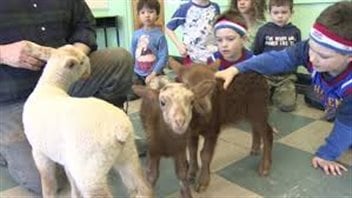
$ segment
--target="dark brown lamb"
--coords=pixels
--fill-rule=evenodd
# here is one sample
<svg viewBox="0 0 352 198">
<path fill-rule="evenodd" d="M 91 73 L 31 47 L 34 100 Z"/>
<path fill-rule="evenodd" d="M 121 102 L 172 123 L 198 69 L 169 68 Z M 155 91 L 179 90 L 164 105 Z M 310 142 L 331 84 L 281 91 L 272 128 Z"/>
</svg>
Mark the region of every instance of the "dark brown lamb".
<svg viewBox="0 0 352 198">
<path fill-rule="evenodd" d="M 268 123 L 269 111 L 268 113 L 269 92 L 267 83 L 264 77 L 254 72 L 241 74 L 237 75 L 226 91 L 223 88 L 223 82 L 220 80 L 216 80 L 214 74 L 217 67 L 204 65 L 193 65 L 189 68 L 186 68 L 179 63 L 171 59 L 168 63 L 178 75 L 181 81 L 187 85 L 191 90 L 195 86 L 211 80 L 216 85 L 212 91 L 210 91 L 206 97 L 198 97 L 194 104 L 193 117 L 190 124 L 191 138 L 188 145 L 190 154 L 190 165 L 188 175 L 188 180 L 194 180 L 198 171 L 198 165 L 197 156 L 199 135 L 204 136 L 204 145 L 201 151 L 201 162 L 202 166 L 199 174 L 196 180 L 195 191 L 203 191 L 208 187 L 210 180 L 210 163 L 213 157 L 215 147 L 220 131 L 220 127 L 227 124 L 235 124 L 242 120 L 248 121 L 252 128 L 252 140 L 251 155 L 260 153 L 261 141 L 263 144 L 263 156 L 259 165 L 258 169 L 260 176 L 265 176 L 269 174 L 272 159 L 271 155 L 273 140 L 273 129 Z"/>
<path fill-rule="evenodd" d="M 182 197 L 192 197 L 189 185 L 187 178 L 188 164 L 186 156 L 186 148 L 189 137 L 188 127 L 192 117 L 192 102 L 195 98 L 193 94 L 197 91 L 192 91 L 180 83 L 169 83 L 159 90 L 155 90 L 142 86 L 133 86 L 134 92 L 142 98 L 142 102 L 140 112 L 141 119 L 143 124 L 148 143 L 147 160 L 146 174 L 148 182 L 154 187 L 159 175 L 159 164 L 161 157 L 171 157 L 174 159 L 175 167 L 175 171 L 181 184 L 181 188 L 180 192 Z M 202 92 L 206 94 L 212 85 L 209 82 L 197 87 L 197 90 L 201 90 L 208 89 Z M 200 97 L 203 94 L 197 93 Z"/>
</svg>

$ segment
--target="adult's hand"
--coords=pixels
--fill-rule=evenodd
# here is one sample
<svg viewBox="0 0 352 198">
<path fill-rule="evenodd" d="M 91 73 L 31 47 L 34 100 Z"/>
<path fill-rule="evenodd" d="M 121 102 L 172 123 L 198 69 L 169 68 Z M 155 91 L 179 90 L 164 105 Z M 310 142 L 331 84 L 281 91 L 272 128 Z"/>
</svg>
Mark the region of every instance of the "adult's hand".
<svg viewBox="0 0 352 198">
<path fill-rule="evenodd" d="M 0 63 L 8 65 L 14 67 L 19 68 L 23 68 L 36 71 L 41 69 L 44 65 L 45 64 L 45 60 L 41 59 L 43 57 L 38 56 L 38 51 L 35 51 L 42 48 L 38 45 L 32 42 L 23 40 L 24 41 L 20 41 L 13 43 L 2 45 L 0 45 Z"/>
</svg>

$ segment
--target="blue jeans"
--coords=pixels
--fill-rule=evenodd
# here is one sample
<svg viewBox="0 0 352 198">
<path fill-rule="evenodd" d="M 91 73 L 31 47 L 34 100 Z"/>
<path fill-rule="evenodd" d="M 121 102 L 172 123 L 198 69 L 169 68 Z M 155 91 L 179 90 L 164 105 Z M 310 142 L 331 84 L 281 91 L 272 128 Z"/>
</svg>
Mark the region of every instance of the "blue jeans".
<svg viewBox="0 0 352 198">
<path fill-rule="evenodd" d="M 120 47 L 115 49 L 106 49 L 97 51 L 90 54 L 91 70 L 91 74 L 90 78 L 84 81 L 79 81 L 70 88 L 70 94 L 77 97 L 83 97 L 94 96 L 105 100 L 119 107 L 121 107 L 126 99 L 126 95 L 130 92 L 132 81 L 133 67 L 131 55 L 125 50 Z M 22 114 L 23 106 L 25 101 L 16 101 L 15 103 L 7 104 L 0 104 L 0 154 L 6 161 L 9 172 L 13 179 L 20 185 L 36 193 L 41 193 L 41 188 L 40 177 L 33 160 L 31 152 L 31 147 L 26 138 L 24 133 L 22 121 Z"/>
</svg>

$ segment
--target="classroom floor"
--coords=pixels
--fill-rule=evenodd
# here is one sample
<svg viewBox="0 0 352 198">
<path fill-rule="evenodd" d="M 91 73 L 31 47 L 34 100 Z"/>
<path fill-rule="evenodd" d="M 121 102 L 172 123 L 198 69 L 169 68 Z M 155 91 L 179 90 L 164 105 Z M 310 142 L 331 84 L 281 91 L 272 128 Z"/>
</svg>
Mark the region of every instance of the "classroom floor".
<svg viewBox="0 0 352 198">
<path fill-rule="evenodd" d="M 323 114 L 323 112 L 309 107 L 305 104 L 301 95 L 299 95 L 298 106 L 294 112 L 290 113 L 283 113 L 272 107 L 271 108 L 270 122 L 280 132 L 275 137 L 275 141 L 273 149 L 273 163 L 270 175 L 266 177 L 260 177 L 257 173 L 257 167 L 260 157 L 258 156 L 249 156 L 249 152 L 251 144 L 251 136 L 247 126 L 243 125 L 224 128 L 220 136 L 211 168 L 212 172 L 210 186 L 206 191 L 200 194 L 193 192 L 193 197 L 308 197 L 352 197 L 352 151 L 347 152 L 340 160 L 345 164 L 349 164 L 349 171 L 342 176 L 336 177 L 328 176 L 324 175 L 322 171 L 312 168 L 310 161 L 313 153 L 324 141 L 325 138 L 332 128 L 332 124 L 319 119 Z M 173 162 L 169 159 L 162 159 L 160 169 L 160 176 L 156 186 L 156 191 L 157 197 L 178 197 L 179 184 L 173 170 Z M 0 166 L 0 197 L 39 197 L 39 196 L 27 191 L 15 184 L 9 175 L 6 168 Z M 138 112 L 140 100 L 137 100 L 130 103 L 129 108 L 129 114 L 134 124 L 137 134 L 142 138 L 144 137 L 140 123 Z M 116 197 L 126 197 L 127 193 L 119 177 L 112 173 L 109 177 L 110 182 L 113 193 Z M 61 197 L 69 197 L 69 186 L 59 193 Z M 142 163 L 145 164 L 145 158 L 141 158 Z"/>
</svg>

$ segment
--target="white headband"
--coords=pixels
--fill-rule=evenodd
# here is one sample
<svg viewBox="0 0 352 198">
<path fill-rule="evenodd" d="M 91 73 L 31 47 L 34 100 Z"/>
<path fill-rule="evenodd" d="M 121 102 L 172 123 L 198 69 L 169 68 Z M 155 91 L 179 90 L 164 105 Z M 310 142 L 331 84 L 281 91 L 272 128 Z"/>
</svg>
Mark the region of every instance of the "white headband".
<svg viewBox="0 0 352 198">
<path fill-rule="evenodd" d="M 241 36 L 245 35 L 247 31 L 245 30 L 247 29 L 242 26 L 238 24 L 231 21 L 226 20 L 222 20 L 217 23 L 216 23 L 214 27 L 214 31 L 215 31 L 222 28 L 228 28 L 232 29 L 236 32 Z"/>
<path fill-rule="evenodd" d="M 349 41 L 333 33 L 327 29 L 324 25 L 317 23 L 315 23 L 311 30 L 310 34 L 310 38 L 321 45 L 325 47 L 329 48 L 342 54 L 346 54 L 351 55 L 352 53 L 352 41 Z"/>
</svg>

